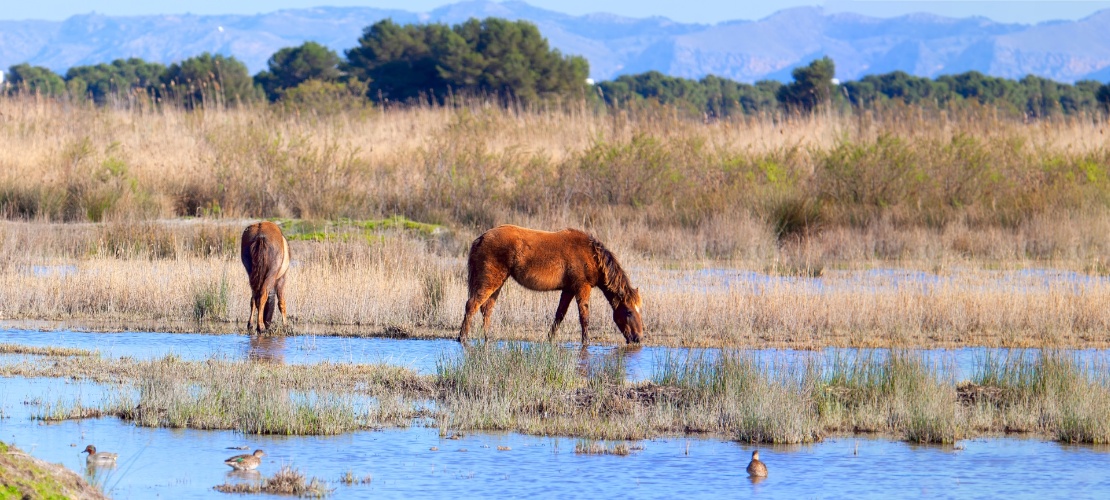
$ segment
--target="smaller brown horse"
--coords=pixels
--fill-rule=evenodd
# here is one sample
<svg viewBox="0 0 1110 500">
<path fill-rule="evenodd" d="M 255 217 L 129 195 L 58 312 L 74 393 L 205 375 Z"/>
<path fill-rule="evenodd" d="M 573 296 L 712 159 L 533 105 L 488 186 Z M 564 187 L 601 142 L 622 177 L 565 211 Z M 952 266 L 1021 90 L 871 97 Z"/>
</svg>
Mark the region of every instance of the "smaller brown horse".
<svg viewBox="0 0 1110 500">
<path fill-rule="evenodd" d="M 468 259 L 468 279 L 469 295 L 458 340 L 464 343 L 469 331 L 471 317 L 480 307 L 483 315 L 483 329 L 488 331 L 491 312 L 502 287 L 509 277 L 528 289 L 539 291 L 562 291 L 549 338 L 553 338 L 566 313 L 572 298 L 577 300 L 583 346 L 588 343 L 589 297 L 593 287 L 599 287 L 613 309 L 613 318 L 627 343 L 640 343 L 643 328 L 641 314 L 642 303 L 638 289 L 633 288 L 614 255 L 589 234 L 573 229 L 551 232 L 534 230 L 511 225 L 502 225 L 485 232 L 472 243 Z"/>
<path fill-rule="evenodd" d="M 251 310 L 247 325 L 249 331 L 252 320 L 256 320 L 255 325 L 258 332 L 265 331 L 273 316 L 273 302 L 266 304 L 271 294 L 275 295 L 282 315 L 282 326 L 286 324 L 286 305 L 284 293 L 285 279 L 290 260 L 288 244 L 279 227 L 271 222 L 265 221 L 248 226 L 243 232 L 241 244 L 241 259 L 248 275 L 252 294 L 251 303 Z"/>
</svg>

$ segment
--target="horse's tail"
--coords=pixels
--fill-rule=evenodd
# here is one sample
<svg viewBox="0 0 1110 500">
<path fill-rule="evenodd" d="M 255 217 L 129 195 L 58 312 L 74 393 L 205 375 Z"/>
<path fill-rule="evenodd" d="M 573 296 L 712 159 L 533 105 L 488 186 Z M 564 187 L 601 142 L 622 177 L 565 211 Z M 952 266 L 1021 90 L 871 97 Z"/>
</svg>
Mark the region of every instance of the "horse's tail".
<svg viewBox="0 0 1110 500">
<path fill-rule="evenodd" d="M 479 249 L 486 235 L 484 232 L 472 242 L 468 255 L 468 292 L 474 293 L 474 290 L 480 285 L 475 281 L 478 279 L 477 270 L 479 266 Z"/>
<path fill-rule="evenodd" d="M 249 280 L 252 288 L 252 292 L 260 294 L 269 292 L 266 285 L 267 278 L 277 273 L 274 267 L 278 262 L 280 249 L 268 239 L 264 232 L 259 232 L 250 246 L 250 257 L 252 265 L 249 272 Z"/>
</svg>

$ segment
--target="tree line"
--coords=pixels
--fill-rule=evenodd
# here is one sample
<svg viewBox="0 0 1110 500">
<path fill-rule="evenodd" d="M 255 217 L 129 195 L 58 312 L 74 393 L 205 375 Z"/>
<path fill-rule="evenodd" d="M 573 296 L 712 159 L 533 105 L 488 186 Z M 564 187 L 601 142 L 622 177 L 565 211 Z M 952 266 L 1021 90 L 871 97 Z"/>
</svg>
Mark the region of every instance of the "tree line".
<svg viewBox="0 0 1110 500">
<path fill-rule="evenodd" d="M 367 27 L 355 46 L 342 55 L 315 42 L 280 49 L 269 60 L 266 69 L 251 77 L 245 65 L 234 57 L 207 53 L 167 66 L 134 58 L 87 66 L 74 66 L 61 76 L 44 67 L 22 64 L 9 67 L 7 91 L 87 99 L 102 105 L 116 99 L 138 97 L 178 102 L 188 107 L 220 102 L 226 105 L 255 101 L 311 101 L 322 96 L 345 95 L 378 102 L 444 102 L 454 95 L 495 97 L 506 102 L 534 103 L 553 97 L 585 98 L 611 107 L 670 106 L 697 115 L 713 118 L 787 111 L 806 114 L 822 107 L 869 109 L 908 105 L 945 109 L 966 105 L 986 105 L 1031 118 L 1097 111 L 1110 112 L 1110 85 L 1088 79 L 1070 85 L 1031 75 L 1019 80 L 987 76 L 975 71 L 930 79 L 899 71 L 836 83 L 834 62 L 826 56 L 794 70 L 791 83 L 765 80 L 749 84 L 711 75 L 697 80 L 670 76 L 654 71 L 623 76 L 591 86 L 587 82 L 588 64 L 583 57 L 565 55 L 551 48 L 536 26 L 528 22 L 488 18 L 449 26 L 442 24 L 399 25 L 387 19 Z"/>
</svg>

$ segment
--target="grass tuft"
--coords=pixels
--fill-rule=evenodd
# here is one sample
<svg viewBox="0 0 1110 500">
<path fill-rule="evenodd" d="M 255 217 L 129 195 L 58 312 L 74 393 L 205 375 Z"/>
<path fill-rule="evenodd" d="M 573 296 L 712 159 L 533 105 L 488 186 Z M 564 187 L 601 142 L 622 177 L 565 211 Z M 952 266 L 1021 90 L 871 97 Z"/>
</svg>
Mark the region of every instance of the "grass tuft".
<svg viewBox="0 0 1110 500">
<path fill-rule="evenodd" d="M 310 497 L 321 498 L 327 496 L 334 490 L 328 487 L 326 483 L 314 477 L 306 481 L 305 474 L 287 465 L 282 467 L 279 472 L 256 483 L 227 483 L 213 487 L 216 491 L 227 493 L 251 494 L 294 495 L 300 497 Z"/>
</svg>

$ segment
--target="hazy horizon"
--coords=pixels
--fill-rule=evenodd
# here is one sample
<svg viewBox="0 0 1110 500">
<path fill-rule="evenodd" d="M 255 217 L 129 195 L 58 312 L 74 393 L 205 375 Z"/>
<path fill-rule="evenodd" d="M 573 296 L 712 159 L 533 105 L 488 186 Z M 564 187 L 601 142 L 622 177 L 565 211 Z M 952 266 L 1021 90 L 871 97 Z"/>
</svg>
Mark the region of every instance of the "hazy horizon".
<svg viewBox="0 0 1110 500">
<path fill-rule="evenodd" d="M 636 18 L 659 16 L 678 22 L 712 24 L 737 20 L 758 20 L 784 9 L 801 6 L 820 6 L 830 13 L 849 12 L 884 18 L 894 17 L 914 13 L 926 13 L 956 18 L 978 16 L 988 18 L 997 22 L 1031 24 L 1056 20 L 1076 20 L 1110 7 L 1110 1 L 1005 1 L 985 0 L 966 2 L 939 0 L 926 1 L 810 0 L 772 0 L 756 3 L 717 1 L 680 4 L 669 0 L 613 0 L 600 2 L 585 0 L 529 0 L 524 3 L 543 9 L 574 15 L 607 13 Z M 420 13 L 461 2 L 437 0 L 383 0 L 372 2 L 364 0 L 203 0 L 155 3 L 139 0 L 43 0 L 8 6 L 0 16 L 0 20 L 36 20 L 59 21 L 77 15 L 93 13 L 115 16 L 169 15 L 182 14 L 209 15 L 253 15 L 281 10 L 320 7 L 364 7 L 401 10 Z"/>
</svg>

